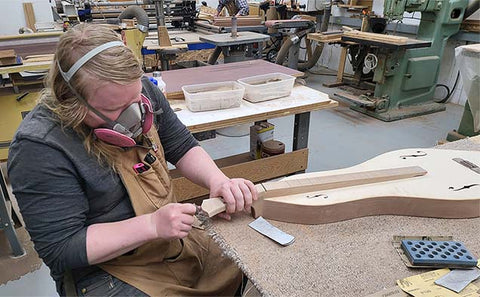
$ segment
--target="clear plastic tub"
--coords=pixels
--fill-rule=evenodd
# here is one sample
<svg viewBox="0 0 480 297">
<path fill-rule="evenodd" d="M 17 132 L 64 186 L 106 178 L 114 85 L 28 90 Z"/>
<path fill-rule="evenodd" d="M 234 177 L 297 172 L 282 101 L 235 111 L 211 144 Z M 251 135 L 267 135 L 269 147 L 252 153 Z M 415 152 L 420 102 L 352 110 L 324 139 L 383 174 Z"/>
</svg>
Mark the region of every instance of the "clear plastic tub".
<svg viewBox="0 0 480 297">
<path fill-rule="evenodd" d="M 231 108 L 235 107 L 239 107 L 245 91 L 244 86 L 234 81 L 226 81 L 224 82 L 220 82 L 201 84 L 183 86 L 182 89 L 188 109 L 195 112 L 200 111 L 214 110 Z"/>
<path fill-rule="evenodd" d="M 237 81 L 245 87 L 245 92 L 244 99 L 245 99 L 251 102 L 259 102 L 273 99 L 282 97 L 289 96 L 294 85 L 295 77 L 286 74 L 280 73 L 273 73 L 269 74 L 255 76 L 243 78 Z"/>
</svg>

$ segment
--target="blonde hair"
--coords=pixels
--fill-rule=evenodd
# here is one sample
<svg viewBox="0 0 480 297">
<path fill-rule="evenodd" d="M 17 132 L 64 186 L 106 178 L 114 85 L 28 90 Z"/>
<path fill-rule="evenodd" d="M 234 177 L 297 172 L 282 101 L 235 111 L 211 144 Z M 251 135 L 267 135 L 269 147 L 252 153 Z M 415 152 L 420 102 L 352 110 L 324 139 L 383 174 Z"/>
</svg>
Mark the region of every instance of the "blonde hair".
<svg viewBox="0 0 480 297">
<path fill-rule="evenodd" d="M 102 25 L 80 24 L 67 31 L 59 40 L 53 62 L 46 79 L 46 88 L 40 98 L 39 103 L 45 106 L 57 115 L 62 128 L 71 128 L 84 139 L 84 145 L 88 153 L 94 155 L 100 163 L 106 163 L 111 166 L 115 165 L 112 156 L 119 148 L 94 138 L 93 130 L 83 123 L 88 111 L 87 106 L 76 97 L 60 73 L 57 64 L 61 67 L 64 72 L 68 71 L 74 63 L 91 50 L 108 42 L 121 40 L 120 36 L 108 26 Z M 125 85 L 131 84 L 142 77 L 143 73 L 140 62 L 129 48 L 125 46 L 116 46 L 107 49 L 94 56 L 79 69 L 69 82 L 79 95 L 86 99 L 87 89 L 109 82 Z"/>
</svg>

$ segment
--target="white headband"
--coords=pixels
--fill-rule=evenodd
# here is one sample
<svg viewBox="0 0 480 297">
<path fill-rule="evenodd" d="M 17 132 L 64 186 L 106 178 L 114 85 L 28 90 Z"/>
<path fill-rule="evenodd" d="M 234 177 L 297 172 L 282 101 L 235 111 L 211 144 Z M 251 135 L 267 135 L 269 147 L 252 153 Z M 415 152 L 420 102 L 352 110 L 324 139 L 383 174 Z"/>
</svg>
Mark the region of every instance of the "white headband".
<svg viewBox="0 0 480 297">
<path fill-rule="evenodd" d="M 74 74 L 77 72 L 80 67 L 81 67 L 93 57 L 103 51 L 109 48 L 117 46 L 124 46 L 123 42 L 119 41 L 113 41 L 101 45 L 91 50 L 82 57 L 66 72 L 64 72 L 61 68 L 59 63 L 57 59 L 57 65 L 62 76 L 65 80 L 68 84 L 69 83 Z"/>
</svg>

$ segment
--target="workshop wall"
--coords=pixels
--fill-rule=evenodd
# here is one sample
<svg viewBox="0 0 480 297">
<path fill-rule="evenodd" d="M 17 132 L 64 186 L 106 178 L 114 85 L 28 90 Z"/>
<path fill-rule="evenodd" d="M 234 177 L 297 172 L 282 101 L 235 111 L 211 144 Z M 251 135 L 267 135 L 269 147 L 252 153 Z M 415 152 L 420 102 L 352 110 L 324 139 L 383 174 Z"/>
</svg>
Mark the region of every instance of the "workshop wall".
<svg viewBox="0 0 480 297">
<path fill-rule="evenodd" d="M 9 35 L 18 34 L 19 28 L 26 26 L 25 16 L 22 4 L 30 2 L 33 6 L 35 17 L 37 23 L 48 22 L 53 22 L 53 17 L 51 7 L 53 5 L 55 5 L 55 1 L 51 0 L 1 0 L 2 9 L 0 11 L 0 17 L 2 24 L 0 27 L 0 35 Z"/>
</svg>

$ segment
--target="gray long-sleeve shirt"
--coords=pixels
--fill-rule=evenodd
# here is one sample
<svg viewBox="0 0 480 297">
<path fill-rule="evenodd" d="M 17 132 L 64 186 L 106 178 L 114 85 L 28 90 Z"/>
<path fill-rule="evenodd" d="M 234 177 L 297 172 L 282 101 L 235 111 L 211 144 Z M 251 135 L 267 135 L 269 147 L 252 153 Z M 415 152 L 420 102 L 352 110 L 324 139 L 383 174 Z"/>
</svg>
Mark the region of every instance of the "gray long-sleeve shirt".
<svg viewBox="0 0 480 297">
<path fill-rule="evenodd" d="M 86 152 L 81 138 L 71 129 L 62 129 L 52 112 L 39 104 L 29 113 L 16 132 L 9 151 L 8 172 L 11 183 L 28 231 L 33 241 L 37 252 L 49 268 L 59 291 L 64 271 L 68 269 L 80 270 L 88 266 L 86 250 L 86 230 L 89 225 L 97 223 L 120 221 L 134 216 L 134 212 L 126 190 L 117 174 L 107 167 L 99 164 L 95 158 Z M 142 91 L 152 102 L 154 110 L 164 110 L 155 119 L 167 161 L 175 164 L 189 150 L 198 144 L 183 124 L 179 121 L 161 92 L 144 77 L 142 81 L 143 87 Z"/>
</svg>

